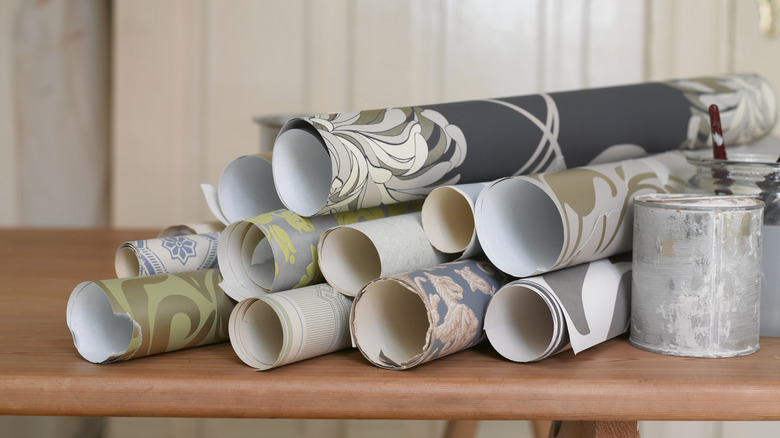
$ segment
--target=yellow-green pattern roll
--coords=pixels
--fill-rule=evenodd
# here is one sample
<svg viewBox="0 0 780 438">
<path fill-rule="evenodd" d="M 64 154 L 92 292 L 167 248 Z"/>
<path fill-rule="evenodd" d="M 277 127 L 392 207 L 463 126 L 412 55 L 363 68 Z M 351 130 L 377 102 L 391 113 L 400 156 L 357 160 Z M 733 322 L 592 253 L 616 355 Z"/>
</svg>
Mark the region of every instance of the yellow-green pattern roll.
<svg viewBox="0 0 780 438">
<path fill-rule="evenodd" d="M 107 363 L 199 346 L 227 340 L 229 316 L 235 304 L 219 287 L 221 276 L 217 269 L 176 274 L 158 275 L 84 282 L 76 286 L 69 299 L 67 307 L 67 323 L 71 331 L 77 351 L 87 360 L 96 363 Z"/>
</svg>

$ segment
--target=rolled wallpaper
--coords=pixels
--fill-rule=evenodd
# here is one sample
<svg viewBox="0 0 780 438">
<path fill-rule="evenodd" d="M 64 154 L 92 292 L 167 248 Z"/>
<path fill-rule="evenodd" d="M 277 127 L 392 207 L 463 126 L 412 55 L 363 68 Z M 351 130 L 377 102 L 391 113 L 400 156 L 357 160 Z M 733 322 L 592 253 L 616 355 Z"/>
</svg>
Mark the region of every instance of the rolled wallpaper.
<svg viewBox="0 0 780 438">
<path fill-rule="evenodd" d="M 241 360 L 248 365 L 259 370 L 264 370 L 299 361 L 339 350 L 350 346 L 349 328 L 349 314 L 352 300 L 336 291 L 324 282 L 315 285 L 244 300 L 237 304 L 230 316 L 229 329 L 231 345 Z"/>
<path fill-rule="evenodd" d="M 72 334 L 75 346 L 83 358 L 94 363 L 108 363 L 224 341 L 228 340 L 228 322 L 234 302 L 225 295 L 218 285 L 221 278 L 218 270 L 205 270 L 186 273 L 84 282 L 76 286 L 69 298 L 67 306 L 67 324 Z"/>
<path fill-rule="evenodd" d="M 218 221 L 212 221 L 210 222 L 195 222 L 173 225 L 163 229 L 157 236 L 157 238 L 172 237 L 195 234 L 204 234 L 218 232 L 222 231 L 226 225 Z"/>
<path fill-rule="evenodd" d="M 688 165 L 682 152 L 674 151 L 643 158 L 547 173 L 506 178 L 494 182 L 481 193 L 476 204 L 475 223 L 481 246 L 489 260 L 506 273 L 516 277 L 525 277 L 611 256 L 630 250 L 632 242 L 633 197 L 641 194 L 679 192 L 684 188 L 685 182 L 694 172 L 693 166 Z"/>
<path fill-rule="evenodd" d="M 278 196 L 274 185 L 271 162 L 271 153 L 240 156 L 229 163 L 222 172 L 217 188 L 209 184 L 203 183 L 201 187 L 210 210 L 225 226 L 233 222 L 276 210 L 284 207 Z"/>
<path fill-rule="evenodd" d="M 422 224 L 426 235 L 433 246 L 444 253 L 458 254 L 461 259 L 473 258 L 483 253 L 478 240 L 474 223 L 474 212 L 475 204 L 479 194 L 490 184 L 486 183 L 474 183 L 460 185 L 437 187 L 425 199 L 422 210 Z"/>
<path fill-rule="evenodd" d="M 280 197 L 287 208 L 303 216 L 325 214 L 421 198 L 438 186 L 483 182 L 513 175 L 538 173 L 583 166 L 600 156 L 602 163 L 681 148 L 707 147 L 709 134 L 708 110 L 709 104 L 719 104 L 726 144 L 751 142 L 771 132 L 776 123 L 778 111 L 777 98 L 770 84 L 758 74 L 730 74 L 725 75 L 601 88 L 431 105 L 349 112 L 292 119 L 283 127 L 274 147 L 273 177 Z"/>
<path fill-rule="evenodd" d="M 332 227 L 407 213 L 420 210 L 423 201 L 415 201 L 310 218 L 305 218 L 285 209 L 275 211 L 232 223 L 220 235 L 218 250 L 218 262 L 225 280 L 220 284 L 227 294 L 237 301 L 249 298 L 257 298 L 268 292 L 277 292 L 319 283 L 324 281 L 318 265 L 317 246 L 322 233 Z"/>
<path fill-rule="evenodd" d="M 628 329 L 630 313 L 631 259 L 628 255 L 586 263 L 538 276 L 512 281 L 497 291 L 487 308 L 484 325 L 488 340 L 497 352 L 506 358 L 518 362 L 538 361 L 557 353 L 570 346 L 576 353 L 623 333 Z"/>
<path fill-rule="evenodd" d="M 206 234 L 196 234 L 126 242 L 120 245 L 115 255 L 115 270 L 119 278 L 184 272 L 217 268 L 217 249 L 219 233 L 208 233 Z"/>
<path fill-rule="evenodd" d="M 321 237 L 318 246 L 318 263 L 325 280 L 338 291 L 343 294 L 354 297 L 365 284 L 374 279 L 437 265 L 455 258 L 436 250 L 429 241 L 423 230 L 420 212 L 416 212 L 386 218 L 335 227 L 324 232 Z"/>
<path fill-rule="evenodd" d="M 353 341 L 365 357 L 376 366 L 389 369 L 406 369 L 473 346 L 484 339 L 483 325 L 485 310 L 491 298 L 506 280 L 505 276 L 487 261 L 471 260 L 461 260 L 394 276 L 380 278 L 367 284 L 355 298 L 350 319 Z"/>
</svg>

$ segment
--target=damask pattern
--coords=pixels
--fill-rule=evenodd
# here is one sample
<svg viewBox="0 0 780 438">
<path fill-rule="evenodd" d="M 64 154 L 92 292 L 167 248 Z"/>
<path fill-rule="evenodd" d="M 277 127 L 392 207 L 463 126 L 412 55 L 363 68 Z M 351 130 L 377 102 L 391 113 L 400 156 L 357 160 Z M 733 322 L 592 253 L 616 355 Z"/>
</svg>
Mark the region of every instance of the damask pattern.
<svg viewBox="0 0 780 438">
<path fill-rule="evenodd" d="M 76 327 L 89 327 L 93 330 L 111 331 L 111 326 L 97 327 L 90 321 L 73 321 L 73 315 L 87 316 L 96 323 L 106 323 L 112 319 L 104 315 L 82 311 L 77 307 L 90 305 L 87 299 L 82 300 L 81 295 L 86 288 L 99 287 L 110 302 L 110 309 L 105 309 L 116 315 L 127 315 L 132 322 L 133 332 L 124 351 L 114 352 L 100 363 L 108 363 L 224 341 L 228 340 L 228 319 L 235 303 L 225 295 L 218 284 L 221 278 L 218 270 L 204 270 L 185 273 L 104 280 L 82 283 L 72 293 L 68 307 L 68 324 L 71 328 L 77 348 L 101 348 L 94 345 L 83 345 L 86 334 L 80 332 Z"/>
<path fill-rule="evenodd" d="M 424 304 L 428 315 L 428 328 L 424 344 L 418 354 L 404 361 L 393 360 L 383 350 L 382 346 L 368 346 L 361 343 L 359 335 L 354 337 L 357 346 L 367 359 L 379 367 L 393 369 L 406 369 L 465 349 L 475 345 L 485 338 L 483 328 L 484 314 L 489 301 L 496 292 L 509 278 L 487 261 L 471 259 L 446 263 L 404 274 L 380 278 L 368 284 L 355 299 L 351 321 L 353 333 L 357 333 L 361 328 L 355 325 L 355 313 L 359 311 L 360 300 L 372 292 L 371 287 L 381 282 L 395 282 L 418 295 Z M 366 352 L 369 350 L 379 350 L 377 355 Z"/>
<path fill-rule="evenodd" d="M 186 272 L 196 270 L 217 268 L 217 249 L 219 232 L 187 235 L 126 242 L 118 247 L 115 263 L 118 277 L 146 276 L 151 275 Z M 132 253 L 132 257 L 127 256 Z"/>
</svg>

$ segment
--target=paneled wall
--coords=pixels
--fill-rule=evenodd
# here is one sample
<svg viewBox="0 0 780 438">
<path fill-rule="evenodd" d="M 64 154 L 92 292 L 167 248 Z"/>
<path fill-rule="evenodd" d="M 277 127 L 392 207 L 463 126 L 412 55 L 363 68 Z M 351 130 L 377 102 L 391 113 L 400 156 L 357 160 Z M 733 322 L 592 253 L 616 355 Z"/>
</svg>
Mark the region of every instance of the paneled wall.
<svg viewBox="0 0 780 438">
<path fill-rule="evenodd" d="M 508 0 L 487 2 L 474 0 L 114 0 L 112 12 L 112 109 L 110 221 L 115 226 L 164 226 L 177 223 L 212 219 L 198 187 L 201 182 L 216 183 L 224 166 L 237 156 L 258 151 L 259 132 L 252 118 L 266 115 L 340 111 L 524 94 L 734 71 L 759 71 L 780 89 L 780 40 L 759 35 L 757 5 L 750 0 Z M 258 428 L 279 436 L 434 436 L 442 432 L 442 422 L 390 422 L 262 420 L 188 420 L 110 419 L 107 436 L 260 436 Z M 18 159 L 13 111 L 11 23 L 20 0 L 0 0 L 0 225 L 18 225 Z M 647 423 L 641 423 L 643 437 L 679 436 L 719 438 L 778 435 L 778 423 Z M 479 436 L 530 436 L 526 423 L 484 423 Z"/>
<path fill-rule="evenodd" d="M 490 7 L 477 0 L 328 0 L 304 0 L 164 1 L 117 1 L 114 10 L 114 67 L 112 224 L 120 226 L 157 226 L 211 218 L 197 186 L 201 182 L 216 183 L 223 168 L 235 157 L 258 150 L 259 133 L 251 118 L 268 115 L 342 111 L 532 93 L 744 70 L 757 71 L 780 84 L 780 67 L 771 53 L 780 53 L 780 42 L 759 35 L 757 28 L 758 14 L 755 2 L 732 0 L 699 0 L 682 2 L 671 0 L 520 0 L 491 2 Z"/>
<path fill-rule="evenodd" d="M 7 225 L 16 224 L 18 215 L 17 178 L 16 165 L 17 161 L 15 120 L 13 116 L 13 104 L 12 93 L 13 87 L 12 76 L 13 66 L 12 23 L 20 0 L 0 1 L 0 225 Z"/>
<path fill-rule="evenodd" d="M 413 0 L 359 1 L 350 0 L 232 1 L 162 1 L 117 2 L 114 12 L 115 50 L 114 54 L 113 223 L 117 225 L 162 225 L 210 218 L 197 183 L 216 183 L 223 168 L 235 157 L 257 151 L 259 135 L 252 117 L 285 113 L 331 112 L 520 94 L 641 81 L 645 71 L 645 3 L 614 0 L 530 0 L 494 2 L 489 7 L 477 0 L 417 1 Z"/>
</svg>

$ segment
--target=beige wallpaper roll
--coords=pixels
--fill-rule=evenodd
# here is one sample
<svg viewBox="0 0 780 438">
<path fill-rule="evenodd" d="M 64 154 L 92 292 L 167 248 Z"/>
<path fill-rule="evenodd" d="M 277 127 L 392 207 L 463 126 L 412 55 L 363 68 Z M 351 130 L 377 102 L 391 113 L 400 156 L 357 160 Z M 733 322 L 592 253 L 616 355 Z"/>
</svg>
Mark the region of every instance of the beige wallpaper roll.
<svg viewBox="0 0 780 438">
<path fill-rule="evenodd" d="M 422 226 L 420 212 L 415 212 L 402 215 L 336 227 L 326 231 L 321 237 L 318 246 L 318 263 L 325 280 L 341 293 L 354 297 L 365 284 L 374 279 L 437 265 L 454 258 L 435 249 L 428 240 Z"/>
<path fill-rule="evenodd" d="M 433 190 L 425 199 L 422 211 L 422 222 L 426 235 L 433 246 L 443 252 L 448 253 L 458 254 L 460 258 L 473 258 L 483 253 L 477 237 L 474 221 L 474 211 L 476 200 L 480 194 L 490 183 L 475 183 L 440 187 Z"/>
<path fill-rule="evenodd" d="M 339 350 L 350 346 L 348 321 L 352 300 L 337 292 L 327 284 L 321 283 L 305 287 L 266 295 L 259 298 L 250 298 L 238 303 L 231 313 L 229 324 L 229 332 L 231 344 L 235 352 L 244 363 L 259 370 L 266 370 Z"/>
<path fill-rule="evenodd" d="M 525 277 L 611 256 L 629 250 L 631 245 L 633 211 L 631 207 L 633 197 L 642 194 L 676 192 L 683 190 L 685 182 L 693 173 L 693 167 L 688 164 L 682 152 L 669 152 L 642 158 L 552 172 L 506 178 L 494 182 L 481 193 L 477 201 L 475 219 L 477 233 L 486 256 L 501 270 L 516 277 Z"/>
</svg>

